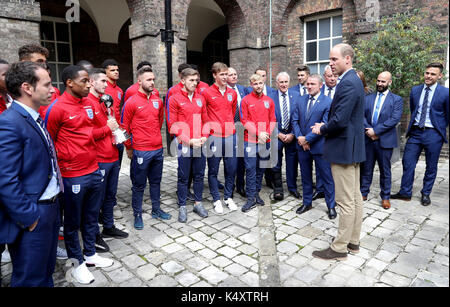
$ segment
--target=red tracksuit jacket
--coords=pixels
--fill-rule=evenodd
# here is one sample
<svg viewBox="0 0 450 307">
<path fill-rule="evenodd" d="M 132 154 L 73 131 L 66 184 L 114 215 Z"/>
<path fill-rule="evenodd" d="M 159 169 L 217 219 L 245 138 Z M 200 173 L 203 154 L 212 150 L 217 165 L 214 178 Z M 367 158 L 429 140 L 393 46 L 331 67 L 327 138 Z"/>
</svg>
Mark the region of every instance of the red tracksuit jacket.
<svg viewBox="0 0 450 307">
<path fill-rule="evenodd" d="M 114 102 L 113 103 L 114 115 L 118 123 L 120 122 L 121 112 L 120 106 L 123 96 L 123 91 L 117 84 L 113 84 L 108 81 L 107 82 L 107 87 L 105 90 L 105 94 L 108 94 L 112 96 Z"/>
<path fill-rule="evenodd" d="M 91 92 L 87 98 L 94 107 L 94 123 L 93 136 L 96 143 L 97 153 L 97 158 L 98 162 L 103 163 L 112 163 L 118 160 L 119 156 L 117 146 L 113 145 L 114 137 L 111 130 L 107 125 L 108 117 L 108 112 L 106 106 L 102 103 L 100 103 L 99 98 L 95 97 Z M 111 115 L 113 112 L 111 109 Z"/>
<path fill-rule="evenodd" d="M 171 96 L 170 100 L 168 101 L 169 111 L 167 116 L 168 120 L 169 132 L 177 137 L 179 142 L 188 145 L 190 140 L 209 136 L 209 130 L 204 129 L 205 124 L 209 121 L 206 109 L 206 102 L 203 96 L 195 92 L 192 98 L 192 102 L 188 97 L 188 93 L 183 91 L 182 92 Z"/>
<path fill-rule="evenodd" d="M 211 134 L 220 137 L 227 137 L 235 133 L 234 117 L 237 104 L 237 94 L 233 89 L 226 87 L 225 93 L 222 95 L 217 85 L 215 84 L 202 92 L 206 102 L 206 108 L 210 122 Z"/>
<path fill-rule="evenodd" d="M 131 97 L 135 95 L 139 90 L 140 86 L 138 82 L 136 82 L 136 83 L 130 86 L 125 92 L 124 102 L 125 102 Z M 157 89 L 154 89 L 152 93 L 153 94 L 158 97 L 160 97 L 160 95 Z"/>
<path fill-rule="evenodd" d="M 142 92 L 138 91 L 137 94 L 133 95 L 125 104 L 123 112 L 123 126 L 130 135 L 132 135 L 132 139 L 125 142 L 126 149 L 133 149 L 141 151 L 153 151 L 163 148 L 162 141 L 161 128 L 164 121 L 164 109 L 162 101 L 160 98 L 153 94 L 148 97 Z"/>
<path fill-rule="evenodd" d="M 94 107 L 87 98 L 79 99 L 74 97 L 65 91 L 53 106 L 48 116 L 47 128 L 55 144 L 59 166 L 63 177 L 77 177 L 86 175 L 91 173 L 98 169 L 97 152 L 95 141 L 93 135 L 95 111 Z"/>
<path fill-rule="evenodd" d="M 262 130 L 270 134 L 276 126 L 275 108 L 273 100 L 269 97 L 263 94 L 259 98 L 253 91 L 252 93 L 244 97 L 241 102 L 240 114 L 241 122 L 245 126 L 244 135 L 244 140 L 251 143 L 258 143 L 258 135 Z M 269 140 L 266 142 L 270 142 L 270 138 Z"/>
</svg>

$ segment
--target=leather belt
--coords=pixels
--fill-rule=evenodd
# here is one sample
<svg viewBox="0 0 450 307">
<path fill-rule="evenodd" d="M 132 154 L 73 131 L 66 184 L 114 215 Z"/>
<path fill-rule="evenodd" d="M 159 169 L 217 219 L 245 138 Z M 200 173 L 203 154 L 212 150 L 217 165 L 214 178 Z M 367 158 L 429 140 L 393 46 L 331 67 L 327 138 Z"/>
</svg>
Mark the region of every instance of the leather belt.
<svg viewBox="0 0 450 307">
<path fill-rule="evenodd" d="M 423 131 L 430 129 L 435 129 L 430 127 L 425 127 L 425 126 L 421 128 L 418 126 L 417 125 L 413 125 L 413 128 L 416 129 Z"/>
</svg>

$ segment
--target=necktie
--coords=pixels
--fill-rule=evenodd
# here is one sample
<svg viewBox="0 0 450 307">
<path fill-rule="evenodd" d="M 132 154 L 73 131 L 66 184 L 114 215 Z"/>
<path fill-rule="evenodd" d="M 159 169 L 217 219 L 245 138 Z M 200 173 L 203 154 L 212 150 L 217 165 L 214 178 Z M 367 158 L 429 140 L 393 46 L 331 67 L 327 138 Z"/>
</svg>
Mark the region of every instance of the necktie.
<svg viewBox="0 0 450 307">
<path fill-rule="evenodd" d="M 240 121 L 239 106 L 239 101 L 236 106 L 235 114 L 234 118 L 234 122 L 236 122 Z M 237 89 L 234 87 L 231 88 L 236 91 L 237 94 Z"/>
<path fill-rule="evenodd" d="M 288 108 L 287 104 L 286 93 L 282 93 L 283 99 L 283 118 L 282 129 L 286 130 L 287 128 L 288 130 L 289 123 L 290 121 Z"/>
<path fill-rule="evenodd" d="M 431 88 L 427 87 L 425 89 L 425 96 L 422 105 L 421 114 L 419 122 L 419 128 L 423 128 L 425 126 L 426 116 L 428 105 L 428 100 L 430 89 Z"/>
<path fill-rule="evenodd" d="M 327 96 L 331 98 L 331 96 L 332 88 L 328 87 L 328 92 Z"/>
<path fill-rule="evenodd" d="M 381 106 L 381 102 L 383 95 L 383 93 L 379 93 L 379 97 L 377 101 L 377 102 L 373 116 L 372 120 L 372 124 L 374 127 L 377 123 L 378 118 L 379 114 L 380 106 Z"/>
<path fill-rule="evenodd" d="M 314 103 L 314 97 L 311 96 L 308 103 L 307 110 L 307 117 L 309 117 L 309 114 L 312 107 Z"/>
<path fill-rule="evenodd" d="M 304 87 L 302 87 L 303 90 L 303 94 L 301 95 L 306 95 L 307 93 L 306 92 L 306 88 Z"/>
<path fill-rule="evenodd" d="M 41 117 L 39 116 L 37 120 L 37 122 L 42 128 L 44 132 L 47 142 L 52 159 L 53 168 L 55 169 L 57 176 L 58 183 L 60 187 L 60 189 L 63 193 L 64 188 L 62 180 L 62 178 L 59 167 L 58 168 L 56 153 L 53 143 L 52 139 L 47 130 Z"/>
</svg>

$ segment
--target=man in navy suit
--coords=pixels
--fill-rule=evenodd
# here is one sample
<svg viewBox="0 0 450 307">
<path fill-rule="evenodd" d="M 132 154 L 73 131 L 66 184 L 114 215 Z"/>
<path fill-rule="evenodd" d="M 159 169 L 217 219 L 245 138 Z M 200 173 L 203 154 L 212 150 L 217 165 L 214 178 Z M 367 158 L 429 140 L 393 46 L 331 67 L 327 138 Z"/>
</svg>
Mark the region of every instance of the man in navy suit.
<svg viewBox="0 0 450 307">
<path fill-rule="evenodd" d="M 396 125 L 400 122 L 403 109 L 403 101 L 401 97 L 396 95 L 389 91 L 389 87 L 392 83 L 390 72 L 385 71 L 378 75 L 376 84 L 377 92 L 369 95 L 365 97 L 365 115 L 364 122 L 366 138 L 365 136 L 366 161 L 361 166 L 361 192 L 364 200 L 366 200 L 372 181 L 375 162 L 377 162 L 380 170 L 380 196 L 382 200 L 382 208 L 389 209 L 391 205 L 389 200 L 391 191 L 391 160 L 393 149 L 398 146 Z"/>
<path fill-rule="evenodd" d="M 237 141 L 237 161 L 236 178 L 235 182 L 236 190 L 242 197 L 246 197 L 245 186 L 245 178 L 244 147 L 244 130 L 243 126 L 240 121 L 240 117 L 239 113 L 240 105 L 242 100 L 247 94 L 246 88 L 238 83 L 238 78 L 236 70 L 232 67 L 228 67 L 227 86 L 232 89 L 237 93 L 237 107 L 234 119 L 236 131 Z"/>
<path fill-rule="evenodd" d="M 284 195 L 281 171 L 282 165 L 283 149 L 284 147 L 285 157 L 286 179 L 289 193 L 296 198 L 300 197 L 297 187 L 298 164 L 296 143 L 292 127 L 292 117 L 296 107 L 296 102 L 299 98 L 299 94 L 288 92 L 290 78 L 287 72 L 280 72 L 276 78 L 278 89 L 268 96 L 275 102 L 275 112 L 278 130 L 278 161 L 276 166 L 272 168 L 273 178 L 274 200 L 284 200 Z"/>
<path fill-rule="evenodd" d="M 301 96 L 306 95 L 308 94 L 306 86 L 306 81 L 308 78 L 310 74 L 310 70 L 308 66 L 304 65 L 300 65 L 297 69 L 297 71 L 298 85 L 296 85 L 288 89 L 292 92 L 296 92 Z"/>
<path fill-rule="evenodd" d="M 324 83 L 321 89 L 321 93 L 330 98 L 331 99 L 333 99 L 335 94 L 337 81 L 338 77 L 334 74 L 333 73 L 330 66 L 328 65 L 327 65 L 324 70 L 323 76 L 324 80 Z"/>
<path fill-rule="evenodd" d="M 331 105 L 327 123 L 315 123 L 313 133 L 325 136 L 325 140 L 323 154 L 325 159 L 330 162 L 335 186 L 335 200 L 341 210 L 337 235 L 330 247 L 321 251 L 314 251 L 312 256 L 326 260 L 337 259 L 346 259 L 348 251 L 355 253 L 359 251 L 359 245 L 362 222 L 363 201 L 360 189 L 360 163 L 365 160 L 364 132 L 364 90 L 363 85 L 352 66 L 354 55 L 354 49 L 349 44 L 339 44 L 334 46 L 330 52 L 330 65 L 333 72 L 339 76 L 335 95 Z"/>
<path fill-rule="evenodd" d="M 13 269 L 11 280 L 11 287 L 53 287 L 52 275 L 54 271 L 56 260 L 56 252 L 59 228 L 59 210 L 58 197 L 62 188 L 62 183 L 56 157 L 54 144 L 38 113 L 39 107 L 49 105 L 54 91 L 48 72 L 39 64 L 28 62 L 13 63 L 6 76 L 7 89 L 14 99 L 11 107 L 0 116 L 0 168 L 2 172 L 0 179 L 0 244 L 7 244 L 11 257 Z"/>
<path fill-rule="evenodd" d="M 391 195 L 391 199 L 411 200 L 415 168 L 422 150 L 425 150 L 426 164 L 426 169 L 423 181 L 421 204 L 427 206 L 431 204 L 430 196 L 437 173 L 437 167 L 442 146 L 445 141 L 447 143 L 446 129 L 449 124 L 449 89 L 438 84 L 438 80 L 442 78 L 443 65 L 440 63 L 431 63 L 427 65 L 424 77 L 426 83 L 412 88 L 410 95 L 410 102 L 411 118 L 406 135 L 408 139 L 406 143 L 402 161 L 403 167 L 403 172 L 400 191 L 396 195 Z"/>
<path fill-rule="evenodd" d="M 325 198 L 328 209 L 328 215 L 330 219 L 336 218 L 334 184 L 330 165 L 323 157 L 323 151 L 324 139 L 322 136 L 312 133 L 311 127 L 316 123 L 327 122 L 328 114 L 331 103 L 331 99 L 320 93 L 320 89 L 323 83 L 321 76 L 317 74 L 312 74 L 307 80 L 306 84 L 309 94 L 300 97 L 295 110 L 293 118 L 293 125 L 298 147 L 298 159 L 300 163 L 301 174 L 303 189 L 303 205 L 298 208 L 297 213 L 301 214 L 311 209 L 313 197 L 312 170 L 312 163 L 315 162 L 316 168 L 324 185 Z"/>
</svg>

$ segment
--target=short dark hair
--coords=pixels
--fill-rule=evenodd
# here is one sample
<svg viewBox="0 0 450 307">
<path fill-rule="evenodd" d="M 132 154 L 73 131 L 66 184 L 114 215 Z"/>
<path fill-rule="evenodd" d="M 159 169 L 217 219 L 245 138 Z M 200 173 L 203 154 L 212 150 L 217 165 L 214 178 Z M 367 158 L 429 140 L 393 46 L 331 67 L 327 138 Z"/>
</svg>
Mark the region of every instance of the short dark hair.
<svg viewBox="0 0 450 307">
<path fill-rule="evenodd" d="M 18 52 L 19 58 L 20 61 L 29 60 L 31 55 L 31 54 L 36 53 L 44 55 L 46 59 L 49 57 L 49 53 L 48 49 L 40 45 L 36 44 L 29 44 L 23 46 L 19 48 Z"/>
<path fill-rule="evenodd" d="M 101 64 L 103 65 L 101 65 L 103 69 L 107 69 L 109 65 L 110 66 L 119 66 L 116 60 L 112 59 L 107 59 Z"/>
<path fill-rule="evenodd" d="M 86 71 L 86 69 L 81 66 L 77 65 L 71 65 L 67 67 L 62 71 L 62 78 L 61 76 L 64 85 L 67 85 L 67 80 L 72 79 L 70 80 L 74 80 L 77 77 L 79 72 L 82 71 Z"/>
<path fill-rule="evenodd" d="M 153 72 L 152 68 L 147 66 L 145 66 L 141 67 L 137 72 L 137 75 L 140 76 L 145 73 L 149 72 Z"/>
<path fill-rule="evenodd" d="M 191 68 L 191 65 L 190 65 L 186 63 L 183 63 L 178 66 L 178 71 L 180 74 L 183 70 L 187 68 Z"/>
<path fill-rule="evenodd" d="M 2 59 L 0 59 L 0 64 L 7 64 L 8 65 L 9 64 L 6 60 Z"/>
<path fill-rule="evenodd" d="M 17 98 L 22 95 L 20 89 L 23 83 L 28 83 L 34 87 L 39 80 L 39 79 L 36 73 L 37 69 L 46 69 L 43 65 L 39 63 L 35 63 L 27 61 L 21 62 L 13 63 L 10 67 L 6 74 L 5 80 L 7 89 L 13 98 Z"/>
<path fill-rule="evenodd" d="M 309 74 L 310 74 L 310 70 L 308 66 L 304 65 L 301 65 L 297 67 L 297 72 L 304 71 L 308 73 Z"/>
<path fill-rule="evenodd" d="M 81 66 L 85 68 L 87 67 L 85 66 L 92 66 L 93 68 L 93 64 L 90 62 L 86 60 L 82 60 L 78 61 L 75 65 Z"/>
<path fill-rule="evenodd" d="M 89 71 L 89 77 L 92 79 L 96 80 L 97 76 L 100 74 L 106 74 L 105 70 L 100 68 L 94 68 Z"/>
<path fill-rule="evenodd" d="M 439 68 L 441 73 L 443 72 L 443 68 L 444 70 L 443 64 L 442 64 L 438 62 L 434 62 L 429 64 L 426 66 L 427 69 L 431 67 L 434 68 Z"/>
<path fill-rule="evenodd" d="M 136 70 L 138 71 L 139 70 L 143 67 L 146 66 L 150 66 L 150 68 L 152 68 L 152 64 L 150 62 L 146 61 L 141 61 L 137 66 Z"/>
<path fill-rule="evenodd" d="M 266 72 L 267 74 L 267 69 L 266 69 L 262 67 L 257 67 L 259 68 L 255 69 L 254 73 L 256 74 L 256 72 L 260 70 Z"/>
</svg>

